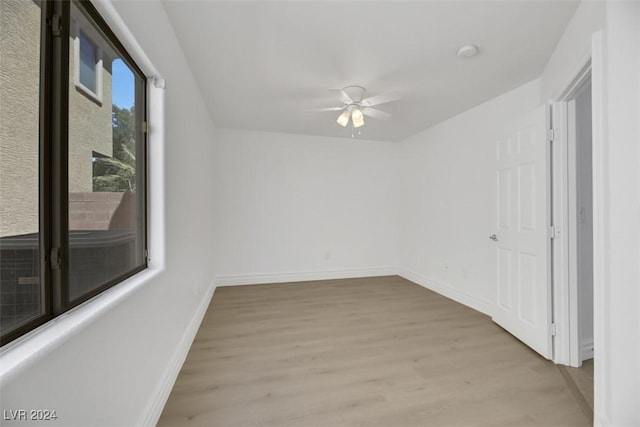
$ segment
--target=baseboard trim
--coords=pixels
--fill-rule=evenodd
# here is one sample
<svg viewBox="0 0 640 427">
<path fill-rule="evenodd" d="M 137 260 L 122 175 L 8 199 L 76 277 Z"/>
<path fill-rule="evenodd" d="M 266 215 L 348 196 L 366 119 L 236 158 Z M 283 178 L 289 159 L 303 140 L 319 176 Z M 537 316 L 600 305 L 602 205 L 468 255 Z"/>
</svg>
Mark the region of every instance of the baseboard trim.
<svg viewBox="0 0 640 427">
<path fill-rule="evenodd" d="M 438 293 L 457 302 L 472 308 L 489 316 L 492 316 L 491 302 L 487 301 L 458 290 L 449 285 L 427 277 L 405 268 L 400 267 L 398 274 L 402 277 L 421 286 Z"/>
<path fill-rule="evenodd" d="M 594 357 L 594 345 L 593 338 L 590 338 L 592 339 L 586 341 L 581 344 L 581 359 L 582 361 L 590 359 Z"/>
<path fill-rule="evenodd" d="M 222 275 L 216 277 L 216 286 L 221 287 L 243 285 L 292 282 L 339 279 L 382 276 L 397 275 L 398 271 L 397 267 L 377 267 L 373 268 L 318 271 L 283 273 L 269 273 L 250 275 Z"/>
<path fill-rule="evenodd" d="M 206 312 L 216 288 L 215 282 L 213 282 L 203 297 L 202 301 L 195 312 L 176 349 L 164 373 L 161 377 L 161 381 L 152 395 L 148 405 L 141 417 L 140 422 L 136 425 L 147 426 L 156 426 L 179 373 Z"/>
</svg>

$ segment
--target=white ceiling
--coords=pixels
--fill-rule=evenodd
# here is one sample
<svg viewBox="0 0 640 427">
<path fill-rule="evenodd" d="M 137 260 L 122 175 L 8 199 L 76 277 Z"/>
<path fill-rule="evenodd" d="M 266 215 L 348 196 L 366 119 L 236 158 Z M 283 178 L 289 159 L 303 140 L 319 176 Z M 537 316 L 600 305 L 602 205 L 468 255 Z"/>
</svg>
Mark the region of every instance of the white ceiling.
<svg viewBox="0 0 640 427">
<path fill-rule="evenodd" d="M 351 129 L 336 124 L 337 112 L 305 112 L 311 108 L 341 105 L 338 97 L 327 90 L 356 84 L 366 87 L 368 97 L 395 90 L 402 94 L 402 99 L 378 107 L 394 115 L 388 122 L 367 118 L 360 137 L 364 139 L 398 141 L 540 76 L 552 52 L 577 6 L 577 1 L 400 1 L 236 2 L 182 0 L 165 2 L 165 7 L 215 123 L 218 127 L 340 137 L 351 137 Z M 479 55 L 470 59 L 456 57 L 457 49 L 466 43 L 479 46 Z"/>
</svg>

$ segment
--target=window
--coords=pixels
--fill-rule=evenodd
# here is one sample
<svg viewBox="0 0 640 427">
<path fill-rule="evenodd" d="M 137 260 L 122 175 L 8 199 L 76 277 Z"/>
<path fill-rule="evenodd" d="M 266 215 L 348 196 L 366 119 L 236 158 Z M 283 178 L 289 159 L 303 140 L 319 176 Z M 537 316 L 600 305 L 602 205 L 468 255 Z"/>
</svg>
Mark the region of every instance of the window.
<svg viewBox="0 0 640 427">
<path fill-rule="evenodd" d="M 100 105 L 103 101 L 103 85 L 105 78 L 103 74 L 105 68 L 113 58 L 108 56 L 103 59 L 103 55 L 112 53 L 107 44 L 103 41 L 103 37 L 91 22 L 89 18 L 80 12 L 76 12 L 78 8 L 72 6 L 70 35 L 71 39 L 70 52 L 71 72 L 74 74 L 75 89 Z"/>
<path fill-rule="evenodd" d="M 124 280 L 147 267 L 146 154 L 146 78 L 89 1 L 0 2 L 2 53 L 13 59 L 1 62 L 0 116 L 0 331 L 3 345 Z"/>
<path fill-rule="evenodd" d="M 79 82 L 86 88 L 92 92 L 97 94 L 97 80 L 98 80 L 101 68 L 99 66 L 98 47 L 80 30 L 77 38 L 78 40 L 78 70 L 77 70 Z"/>
</svg>

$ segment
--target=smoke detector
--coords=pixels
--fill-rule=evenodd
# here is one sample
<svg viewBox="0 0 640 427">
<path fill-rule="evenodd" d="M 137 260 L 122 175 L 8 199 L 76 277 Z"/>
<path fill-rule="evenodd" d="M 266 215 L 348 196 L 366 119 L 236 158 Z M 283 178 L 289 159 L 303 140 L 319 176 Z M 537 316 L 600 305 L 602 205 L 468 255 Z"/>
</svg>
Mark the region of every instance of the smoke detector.
<svg viewBox="0 0 640 427">
<path fill-rule="evenodd" d="M 458 56 L 464 58 L 468 58 L 472 57 L 476 55 L 478 51 L 477 47 L 473 45 L 465 45 L 460 48 L 457 53 Z"/>
</svg>

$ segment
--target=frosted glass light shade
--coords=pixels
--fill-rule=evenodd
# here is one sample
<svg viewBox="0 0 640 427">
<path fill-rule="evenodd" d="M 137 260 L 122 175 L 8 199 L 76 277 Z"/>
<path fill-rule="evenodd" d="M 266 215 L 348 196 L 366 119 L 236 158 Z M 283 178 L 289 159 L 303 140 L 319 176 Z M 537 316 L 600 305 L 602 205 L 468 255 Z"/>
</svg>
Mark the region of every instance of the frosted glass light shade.
<svg viewBox="0 0 640 427">
<path fill-rule="evenodd" d="M 354 109 L 351 115 L 351 117 L 353 121 L 353 125 L 356 129 L 364 125 L 364 116 L 362 112 L 359 108 L 355 108 L 357 109 Z"/>
<path fill-rule="evenodd" d="M 349 121 L 350 113 L 349 111 L 345 111 L 338 117 L 337 122 L 337 123 L 344 127 L 346 127 Z"/>
</svg>

